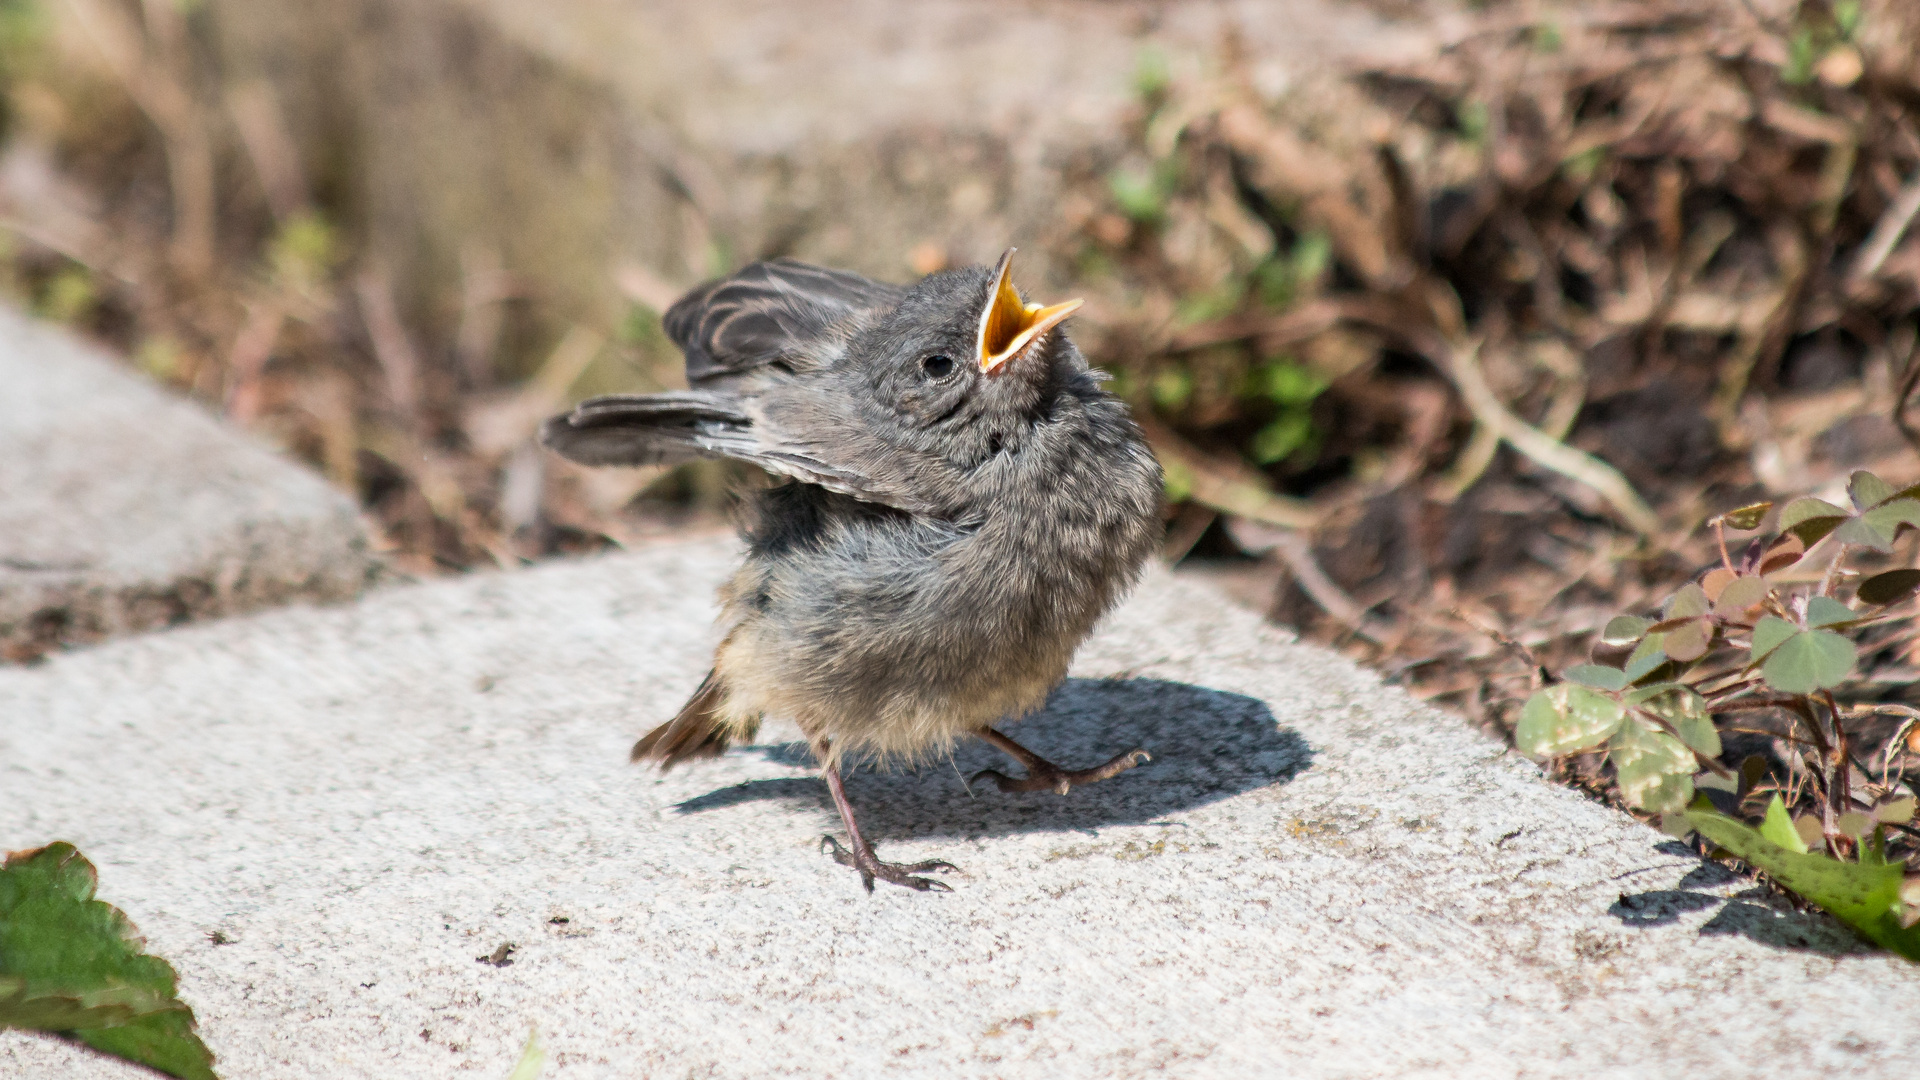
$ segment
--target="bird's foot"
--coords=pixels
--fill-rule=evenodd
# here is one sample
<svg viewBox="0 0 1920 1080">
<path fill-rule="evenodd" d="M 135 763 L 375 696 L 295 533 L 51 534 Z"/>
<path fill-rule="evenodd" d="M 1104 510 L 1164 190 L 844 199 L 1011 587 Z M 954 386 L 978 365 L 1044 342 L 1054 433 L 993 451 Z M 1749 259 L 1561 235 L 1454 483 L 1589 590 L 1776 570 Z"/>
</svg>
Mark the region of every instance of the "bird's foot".
<svg viewBox="0 0 1920 1080">
<path fill-rule="evenodd" d="M 870 848 L 856 838 L 856 846 L 851 849 L 844 847 L 830 834 L 822 838 L 822 850 L 830 851 L 836 863 L 856 869 L 860 873 L 866 892 L 873 893 L 875 879 L 920 891 L 953 891 L 950 885 L 938 880 L 913 875 L 932 872 L 960 872 L 958 867 L 943 860 L 928 860 L 912 864 L 898 864 L 879 861 Z"/>
<path fill-rule="evenodd" d="M 1023 779 L 1016 779 L 994 770 L 984 770 L 973 775 L 966 783 L 969 789 L 983 779 L 992 778 L 1001 792 L 1020 792 L 1048 790 L 1065 796 L 1072 788 L 1108 779 L 1152 759 L 1145 749 L 1134 748 L 1116 756 L 1098 767 L 1073 771 L 1064 770 L 1036 756 L 1024 761 L 1029 774 Z"/>
</svg>

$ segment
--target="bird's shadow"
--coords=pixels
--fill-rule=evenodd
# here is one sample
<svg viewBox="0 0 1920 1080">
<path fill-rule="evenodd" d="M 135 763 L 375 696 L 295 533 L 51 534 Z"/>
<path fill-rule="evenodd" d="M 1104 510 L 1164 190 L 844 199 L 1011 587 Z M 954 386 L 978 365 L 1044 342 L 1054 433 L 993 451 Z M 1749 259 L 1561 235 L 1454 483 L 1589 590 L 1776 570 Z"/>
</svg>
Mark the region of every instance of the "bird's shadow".
<svg viewBox="0 0 1920 1080">
<path fill-rule="evenodd" d="M 990 768 L 1018 778 L 1023 770 L 1005 755 L 977 740 L 962 741 L 948 758 L 914 768 L 877 768 L 863 762 L 842 772 L 863 831 L 872 840 L 925 836 L 981 837 L 1023 832 L 1092 831 L 1108 826 L 1144 823 L 1259 788 L 1286 782 L 1311 764 L 1312 750 L 1295 731 L 1280 728 L 1268 707 L 1256 698 L 1167 680 L 1129 679 L 1069 679 L 1051 695 L 1044 708 L 1023 720 L 996 726 L 1038 754 L 1065 769 L 1090 767 L 1134 746 L 1149 750 L 1152 760 L 1114 778 L 1074 790 L 1064 797 L 1048 792 L 1003 793 L 988 779 L 968 793 L 964 778 Z M 832 810 L 824 780 L 813 776 L 748 781 L 679 803 L 680 813 L 700 813 L 760 800 L 791 800 Z M 814 760 L 805 742 L 754 745 L 743 749 L 791 766 L 811 766 Z"/>
</svg>

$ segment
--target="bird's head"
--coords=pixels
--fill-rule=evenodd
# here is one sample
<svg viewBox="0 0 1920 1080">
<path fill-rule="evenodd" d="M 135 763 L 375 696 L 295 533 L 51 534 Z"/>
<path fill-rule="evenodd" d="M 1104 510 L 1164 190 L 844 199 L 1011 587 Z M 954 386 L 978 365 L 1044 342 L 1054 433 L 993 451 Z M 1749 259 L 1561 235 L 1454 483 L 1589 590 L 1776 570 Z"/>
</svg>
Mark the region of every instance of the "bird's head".
<svg viewBox="0 0 1920 1080">
<path fill-rule="evenodd" d="M 904 439 L 960 463 L 976 462 L 1006 449 L 1016 449 L 1030 427 L 1050 414 L 1054 401 L 1069 382 L 1087 373 L 1086 361 L 1065 334 L 1064 323 L 1081 305 L 1080 299 L 1048 306 L 1026 303 L 1011 283 L 1012 248 L 992 267 L 965 267 L 929 276 L 908 290 L 904 300 L 849 342 L 848 356 L 856 373 L 867 382 L 876 406 L 888 412 Z"/>
</svg>

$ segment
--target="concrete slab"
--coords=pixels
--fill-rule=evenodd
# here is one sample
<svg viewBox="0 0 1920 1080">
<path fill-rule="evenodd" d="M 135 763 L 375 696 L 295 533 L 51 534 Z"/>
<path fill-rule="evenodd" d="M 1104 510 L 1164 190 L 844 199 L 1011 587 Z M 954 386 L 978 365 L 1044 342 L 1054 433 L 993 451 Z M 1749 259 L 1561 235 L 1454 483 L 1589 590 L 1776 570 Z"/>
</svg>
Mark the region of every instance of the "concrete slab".
<svg viewBox="0 0 1920 1080">
<path fill-rule="evenodd" d="M 47 648 L 300 598 L 342 599 L 360 592 L 372 565 L 353 501 L 311 473 L 147 381 L 66 332 L 0 307 L 0 497 L 0 658 L 34 655 Z"/>
<path fill-rule="evenodd" d="M 1049 708 L 1013 730 L 1058 761 L 1089 762 L 1137 742 L 1155 751 L 1152 765 L 1067 797 L 966 795 L 958 776 L 994 762 L 981 746 L 917 774 L 858 773 L 848 786 L 887 856 L 953 859 L 968 872 L 949 896 L 884 889 L 872 896 L 816 849 L 835 819 L 789 728 L 722 759 L 661 776 L 625 765 L 628 743 L 693 689 L 711 649 L 712 589 L 731 564 L 726 545 L 699 544 L 383 591 L 348 609 L 277 611 L 113 643 L 0 674 L 0 846 L 73 840 L 101 866 L 101 893 L 124 907 L 174 965 L 229 1078 L 505 1076 L 532 1024 L 552 1051 L 547 1077 L 953 1077 L 1801 1076 L 1904 1067 L 1920 1048 L 1920 968 L 1860 948 L 1831 922 L 1775 910 L 1638 823 L 1541 779 L 1534 767 L 1323 650 L 1294 642 L 1208 591 L 1157 573 L 1096 637 Z M 83 1079 L 136 1075 L 37 1036 L 0 1034 L 0 1075 Z M 482 962 L 511 942 L 510 965 Z"/>
</svg>

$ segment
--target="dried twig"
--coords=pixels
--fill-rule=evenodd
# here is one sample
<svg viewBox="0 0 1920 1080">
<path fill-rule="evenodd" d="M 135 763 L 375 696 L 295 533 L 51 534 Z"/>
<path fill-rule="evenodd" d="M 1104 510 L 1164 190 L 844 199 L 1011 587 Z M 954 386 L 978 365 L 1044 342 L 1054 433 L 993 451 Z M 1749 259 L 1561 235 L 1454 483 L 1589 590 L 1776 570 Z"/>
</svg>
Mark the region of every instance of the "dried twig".
<svg viewBox="0 0 1920 1080">
<path fill-rule="evenodd" d="M 1904 185 L 1859 249 L 1847 281 L 1848 289 L 1858 289 L 1876 274 L 1897 246 L 1915 216 L 1920 214 L 1920 170 Z"/>
<path fill-rule="evenodd" d="M 1357 635 L 1375 644 L 1384 644 L 1397 636 L 1394 627 L 1372 617 L 1322 570 L 1313 556 L 1310 544 L 1304 536 L 1291 531 L 1281 531 L 1275 536 L 1272 550 L 1285 562 L 1302 591 L 1317 605 Z"/>
<path fill-rule="evenodd" d="M 1611 466 L 1548 435 L 1522 421 L 1503 405 L 1487 383 L 1478 363 L 1479 342 L 1447 350 L 1445 367 L 1477 422 L 1492 430 L 1526 457 L 1599 493 L 1631 528 L 1648 537 L 1660 530 L 1660 518 L 1622 475 Z"/>
</svg>

